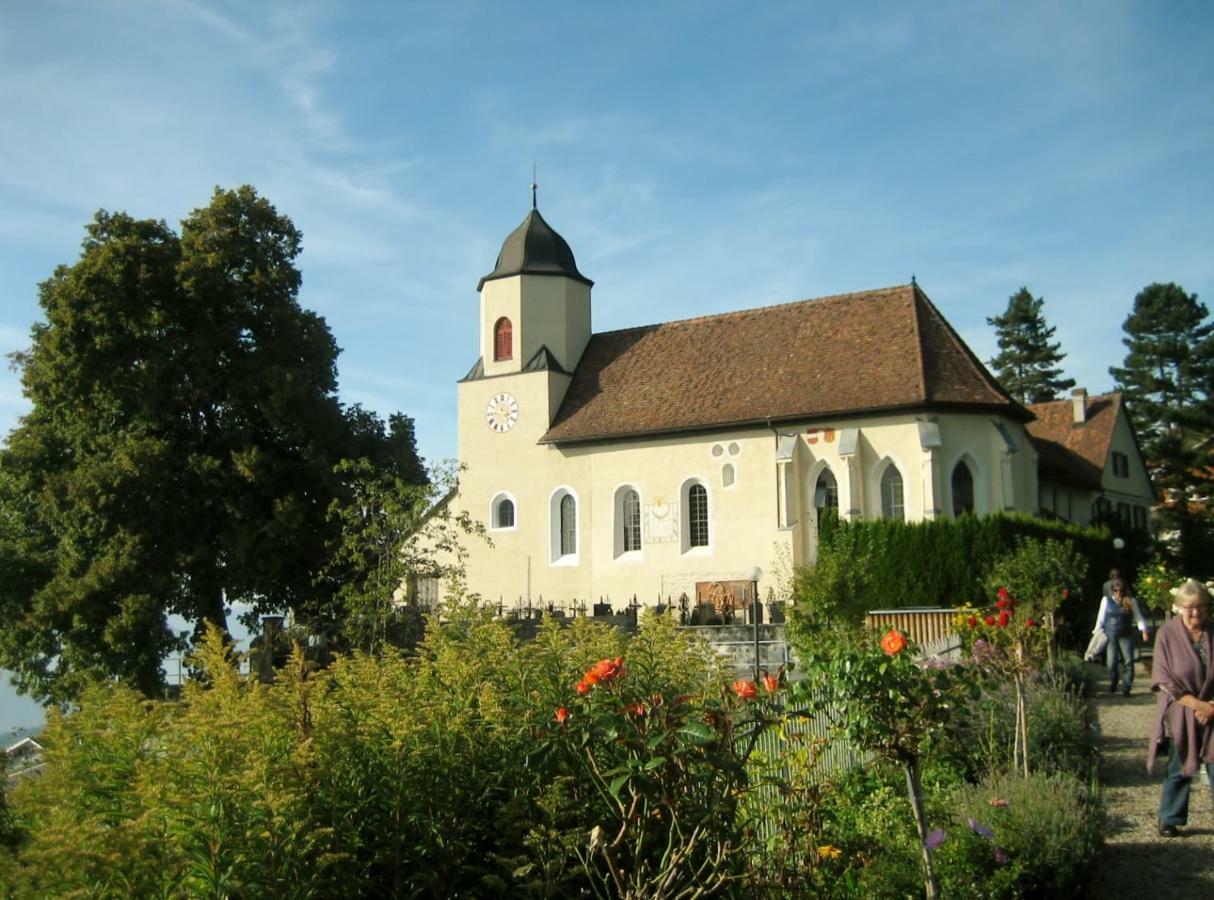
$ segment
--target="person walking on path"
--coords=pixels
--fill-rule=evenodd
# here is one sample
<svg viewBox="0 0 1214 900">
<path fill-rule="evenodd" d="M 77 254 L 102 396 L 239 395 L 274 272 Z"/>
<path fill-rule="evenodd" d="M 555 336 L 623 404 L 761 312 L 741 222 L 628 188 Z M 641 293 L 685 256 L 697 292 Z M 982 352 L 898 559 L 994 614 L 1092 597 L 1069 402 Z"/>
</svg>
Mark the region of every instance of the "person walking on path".
<svg viewBox="0 0 1214 900">
<path fill-rule="evenodd" d="M 1214 896 L 1214 809 L 1203 802 L 1192 804 L 1184 838 L 1164 838 L 1157 832 L 1157 809 L 1160 796 L 1160 771 L 1151 776 L 1144 765 L 1144 740 L 1151 731 L 1156 715 L 1156 696 L 1145 689 L 1128 697 L 1105 693 L 1107 673 L 1102 662 L 1088 667 L 1091 701 L 1097 724 L 1100 791 L 1105 812 L 1104 843 L 1093 862 L 1084 896 L 1085 900 L 1114 900 L 1118 898 L 1157 898 L 1161 900 L 1211 900 Z M 1199 799 L 1205 800 L 1204 786 L 1194 784 Z"/>
<path fill-rule="evenodd" d="M 1157 697 L 1157 713 L 1147 760 L 1148 771 L 1152 770 L 1157 754 L 1165 748 L 1168 755 L 1168 770 L 1162 788 L 1157 820 L 1158 833 L 1165 838 L 1179 836 L 1179 827 L 1187 824 L 1191 782 L 1200 763 L 1205 764 L 1214 802 L 1214 664 L 1214 625 L 1209 618 L 1210 596 L 1204 585 L 1189 579 L 1176 594 L 1177 617 L 1161 627 L 1155 649 L 1151 688 Z"/>
<path fill-rule="evenodd" d="M 1110 586 L 1110 593 L 1102 598 L 1093 634 L 1103 630 L 1107 637 L 1106 659 L 1110 682 L 1109 692 L 1116 692 L 1120 669 L 1123 686 L 1122 692 L 1126 697 L 1130 694 L 1133 682 L 1135 650 L 1134 623 L 1138 626 L 1144 642 L 1149 639 L 1150 628 L 1136 599 L 1132 597 L 1125 582 L 1120 579 L 1112 579 Z"/>
</svg>

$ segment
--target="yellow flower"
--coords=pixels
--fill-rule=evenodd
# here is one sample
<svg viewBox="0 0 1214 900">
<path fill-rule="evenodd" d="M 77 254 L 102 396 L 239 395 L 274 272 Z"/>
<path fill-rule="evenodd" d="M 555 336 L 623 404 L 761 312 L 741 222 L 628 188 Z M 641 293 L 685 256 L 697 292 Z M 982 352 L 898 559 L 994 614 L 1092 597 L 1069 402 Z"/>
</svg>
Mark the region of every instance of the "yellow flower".
<svg viewBox="0 0 1214 900">
<path fill-rule="evenodd" d="M 838 859 L 842 854 L 842 850 L 832 845 L 824 845 L 817 848 L 817 853 L 820 860 L 829 860 Z"/>
</svg>

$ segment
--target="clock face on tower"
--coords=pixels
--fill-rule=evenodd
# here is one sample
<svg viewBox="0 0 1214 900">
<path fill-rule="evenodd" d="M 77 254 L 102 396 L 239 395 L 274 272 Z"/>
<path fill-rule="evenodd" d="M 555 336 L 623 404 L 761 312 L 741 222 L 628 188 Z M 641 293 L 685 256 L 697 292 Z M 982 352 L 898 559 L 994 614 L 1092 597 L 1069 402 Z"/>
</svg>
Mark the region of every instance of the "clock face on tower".
<svg viewBox="0 0 1214 900">
<path fill-rule="evenodd" d="M 485 413 L 486 421 L 490 429 L 500 433 L 505 432 L 512 428 L 518 420 L 519 408 L 517 400 L 510 394 L 506 392 L 502 392 L 493 396 L 488 402 Z"/>
</svg>

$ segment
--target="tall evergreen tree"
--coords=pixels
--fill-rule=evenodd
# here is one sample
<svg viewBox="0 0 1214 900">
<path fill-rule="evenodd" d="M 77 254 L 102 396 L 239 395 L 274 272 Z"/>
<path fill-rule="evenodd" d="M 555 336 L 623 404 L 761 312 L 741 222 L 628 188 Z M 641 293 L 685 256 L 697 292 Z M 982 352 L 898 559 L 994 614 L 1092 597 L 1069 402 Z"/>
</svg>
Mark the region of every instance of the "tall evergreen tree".
<svg viewBox="0 0 1214 900">
<path fill-rule="evenodd" d="M 1074 380 L 1063 378 L 1060 364 L 1065 355 L 1060 351 L 1060 342 L 1051 342 L 1057 328 L 1047 326 L 1042 310 L 1044 298 L 1034 298 L 1025 286 L 1010 297 L 1006 311 L 1001 316 L 987 317 L 987 324 L 995 327 L 999 352 L 990 362 L 998 379 L 1009 393 L 1022 403 L 1036 403 L 1052 400 L 1075 385 Z"/>
<path fill-rule="evenodd" d="M 1123 366 L 1108 370 L 1129 404 L 1156 487 L 1165 501 L 1159 518 L 1164 529 L 1179 533 L 1179 561 L 1190 574 L 1211 573 L 1210 512 L 1204 505 L 1210 489 L 1209 469 L 1214 462 L 1211 445 L 1214 434 L 1214 330 L 1207 307 L 1175 283 L 1152 283 L 1139 292 L 1123 327 L 1127 351 Z"/>
<path fill-rule="evenodd" d="M 160 221 L 137 220 L 125 214 L 100 212 L 89 226 L 79 261 L 59 268 L 39 289 L 45 321 L 33 326 L 31 349 L 14 357 L 32 407 L 0 451 L 0 663 L 15 672 L 18 686 L 45 700 L 69 700 L 94 676 L 116 677 L 151 693 L 160 687 L 162 658 L 183 642 L 166 625 L 169 613 L 226 628 L 226 605 L 242 600 L 258 611 L 323 609 L 335 587 L 317 579 L 336 534 L 327 509 L 344 488 L 335 466 L 346 457 L 367 458 L 408 480 L 420 480 L 410 420 L 395 416 L 389 430 L 360 409 L 344 411 L 336 398 L 336 344 L 323 319 L 298 305 L 300 233 L 268 202 L 246 187 L 216 191 L 210 203 L 183 221 L 180 237 Z"/>
</svg>

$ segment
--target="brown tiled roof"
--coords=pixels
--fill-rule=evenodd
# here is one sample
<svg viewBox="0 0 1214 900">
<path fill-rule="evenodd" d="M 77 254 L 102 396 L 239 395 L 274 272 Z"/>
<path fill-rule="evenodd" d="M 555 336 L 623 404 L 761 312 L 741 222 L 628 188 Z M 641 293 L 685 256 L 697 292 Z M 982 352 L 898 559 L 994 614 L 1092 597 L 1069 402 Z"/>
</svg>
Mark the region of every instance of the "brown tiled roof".
<svg viewBox="0 0 1214 900">
<path fill-rule="evenodd" d="M 564 401 L 542 443 L 577 442 L 777 421 L 845 416 L 882 411 L 951 407 L 986 408 L 1026 420 L 1030 415 L 1003 390 L 917 286 L 913 285 L 842 295 L 593 335 L 578 365 Z"/>
<path fill-rule="evenodd" d="M 1087 396 L 1084 424 L 1073 424 L 1071 398 L 1028 405 L 1027 409 L 1037 417 L 1026 426 L 1039 455 L 1039 471 L 1043 477 L 1069 482 L 1096 490 L 1101 490 L 1101 478 L 1111 443 L 1118 412 L 1122 404 L 1120 393 Z"/>
</svg>

